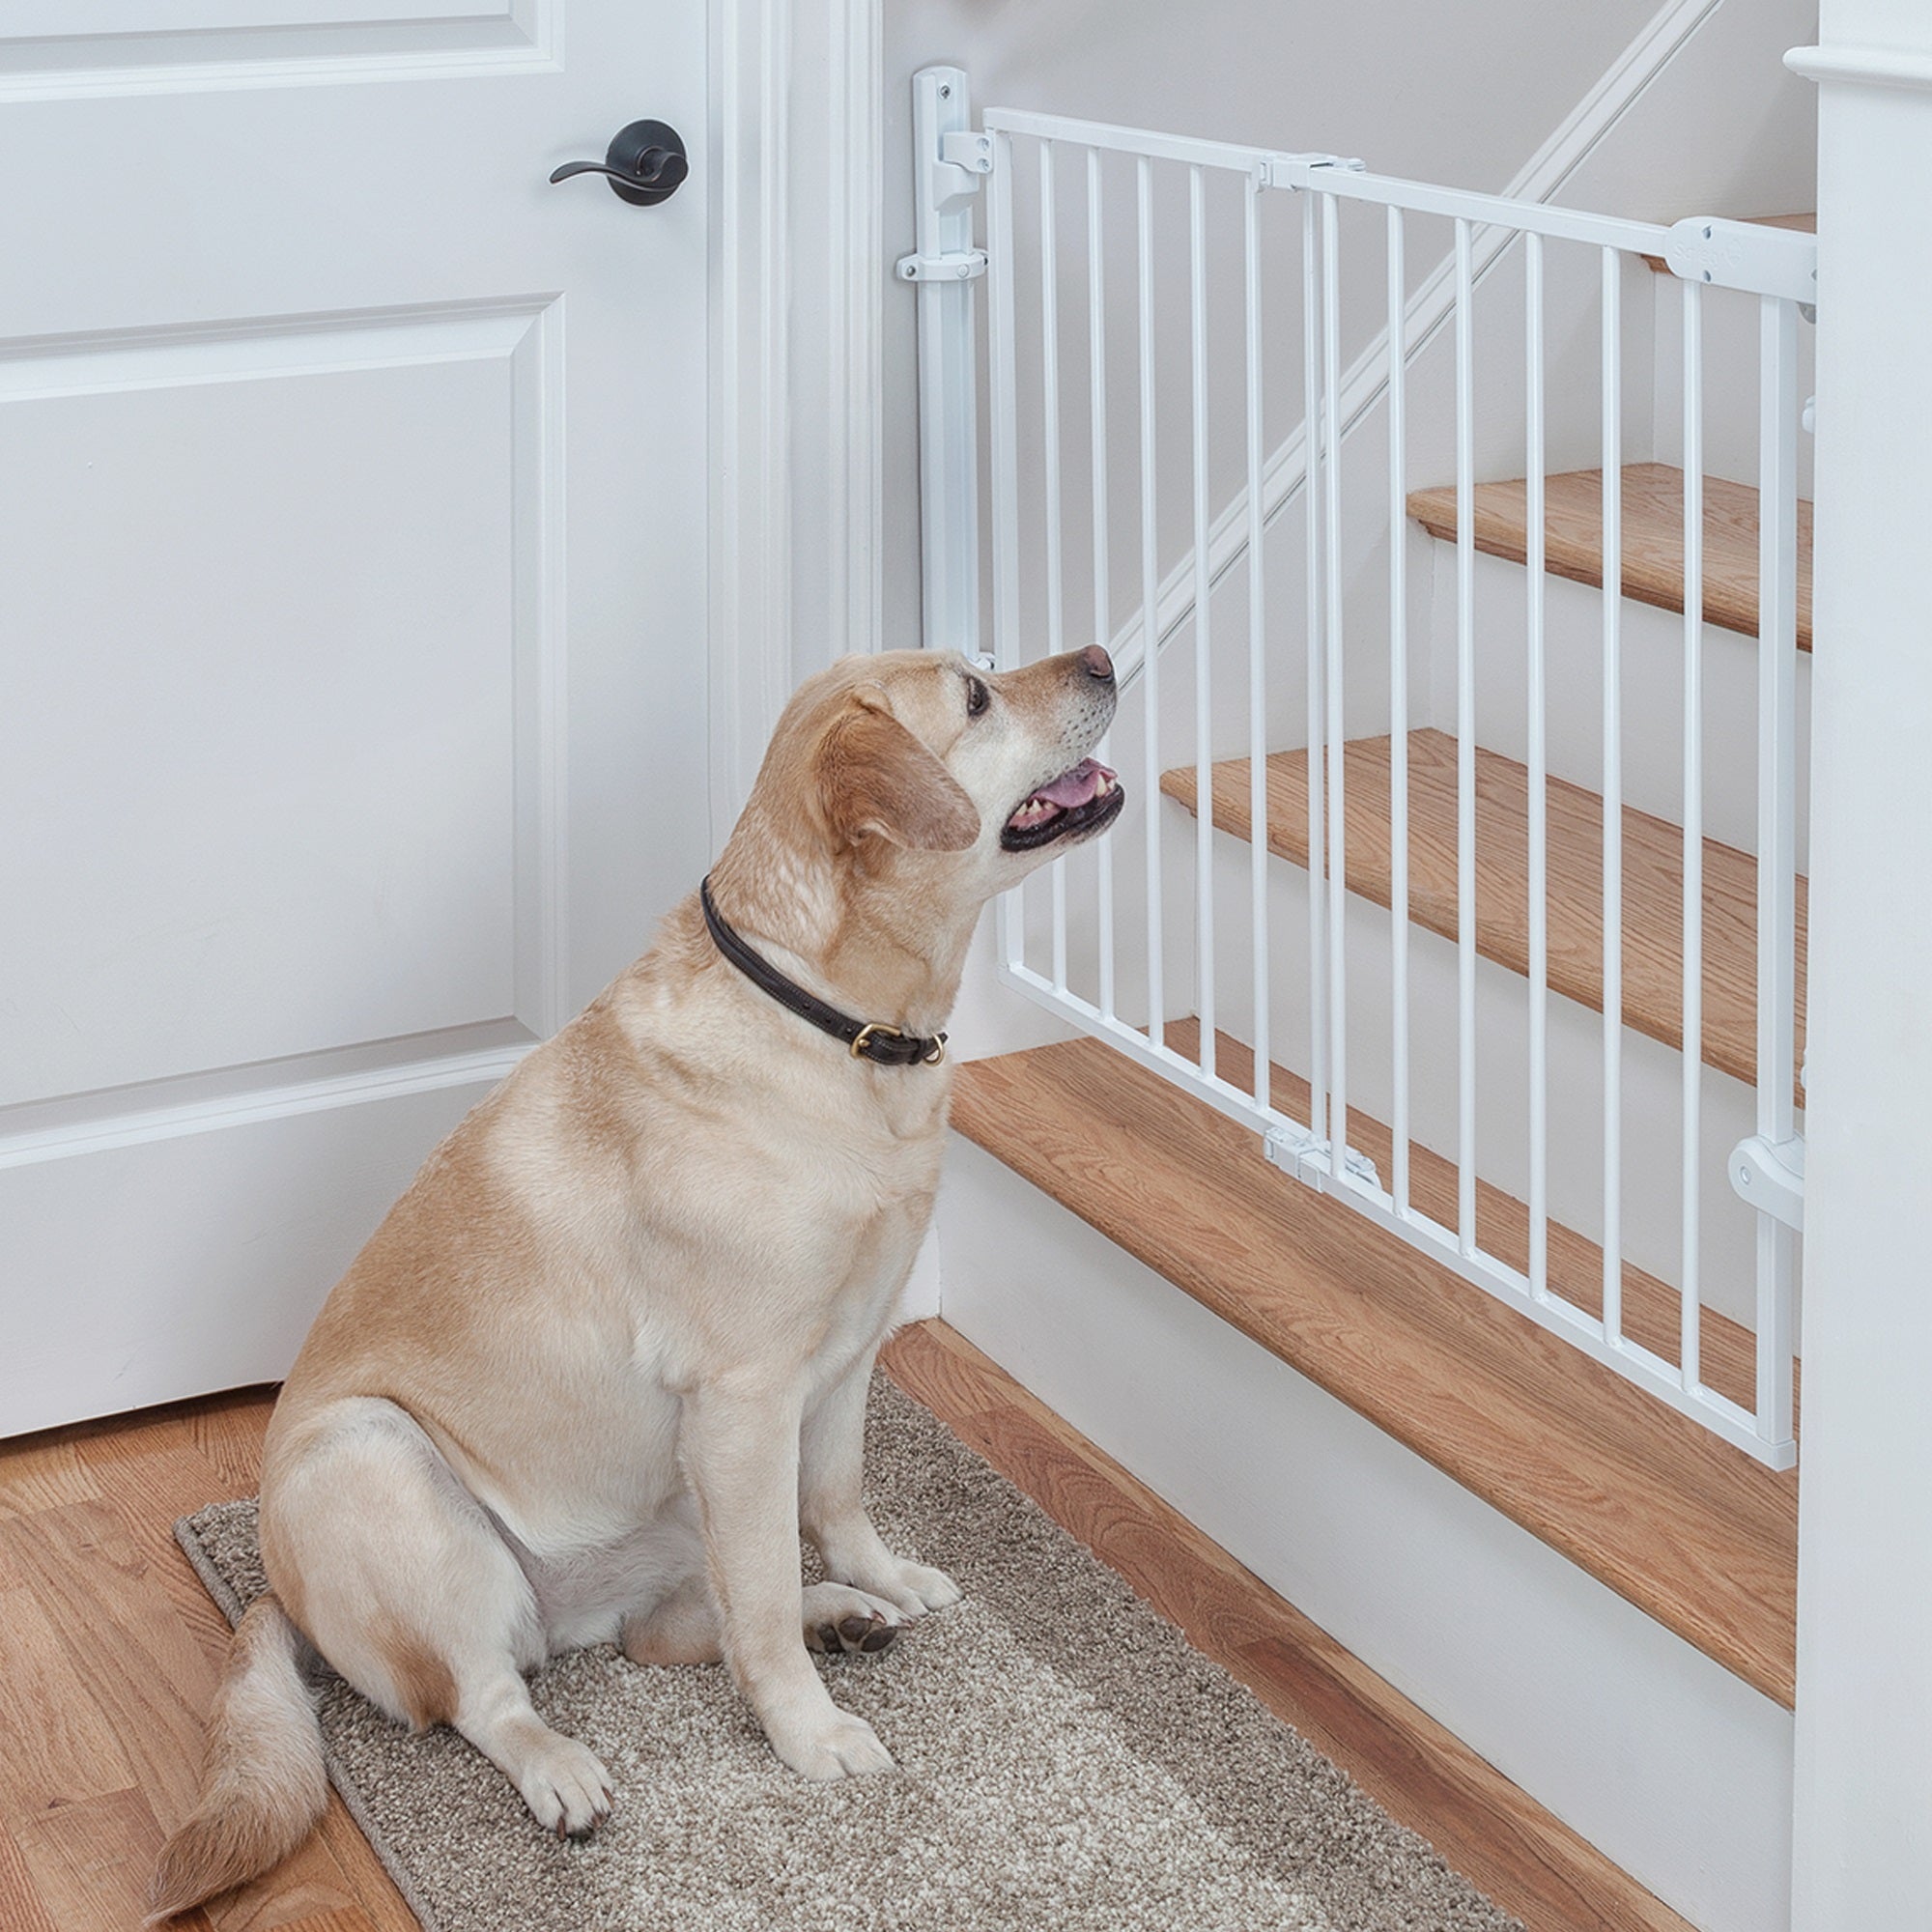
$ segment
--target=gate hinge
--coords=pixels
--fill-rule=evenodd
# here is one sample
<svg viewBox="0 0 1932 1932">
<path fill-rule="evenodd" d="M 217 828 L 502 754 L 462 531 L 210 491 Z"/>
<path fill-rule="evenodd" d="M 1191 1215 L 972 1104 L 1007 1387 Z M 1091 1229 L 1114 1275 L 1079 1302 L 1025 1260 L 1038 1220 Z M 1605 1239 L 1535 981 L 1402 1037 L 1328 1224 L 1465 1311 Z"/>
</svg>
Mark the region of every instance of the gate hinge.
<svg viewBox="0 0 1932 1932">
<path fill-rule="evenodd" d="M 1254 180 L 1257 186 L 1295 189 L 1307 188 L 1310 175 L 1321 170 L 1342 170 L 1358 173 L 1366 171 L 1364 159 L 1321 153 L 1273 154 L 1263 157 L 1256 165 Z"/>
<path fill-rule="evenodd" d="M 980 177 L 991 174 L 993 166 L 993 141 L 990 132 L 968 129 L 955 129 L 942 134 L 939 141 L 939 160 L 944 165 L 959 169 L 974 179 L 960 185 L 960 191 L 977 191 Z"/>
<path fill-rule="evenodd" d="M 1331 1141 L 1299 1126 L 1278 1125 L 1267 1130 L 1264 1138 L 1264 1152 L 1269 1161 L 1319 1192 L 1326 1192 L 1332 1176 Z M 1379 1189 L 1379 1175 L 1372 1158 L 1351 1146 L 1344 1151 L 1344 1172 Z"/>
<path fill-rule="evenodd" d="M 895 266 L 895 278 L 906 283 L 966 281 L 982 277 L 986 271 L 988 259 L 985 250 L 973 249 L 923 256 L 915 253 L 900 257 Z"/>
<path fill-rule="evenodd" d="M 1800 1233 L 1804 1223 L 1804 1141 L 1800 1135 L 1775 1144 L 1756 1134 L 1740 1141 L 1728 1156 L 1727 1171 L 1735 1192 L 1747 1204 Z"/>
</svg>

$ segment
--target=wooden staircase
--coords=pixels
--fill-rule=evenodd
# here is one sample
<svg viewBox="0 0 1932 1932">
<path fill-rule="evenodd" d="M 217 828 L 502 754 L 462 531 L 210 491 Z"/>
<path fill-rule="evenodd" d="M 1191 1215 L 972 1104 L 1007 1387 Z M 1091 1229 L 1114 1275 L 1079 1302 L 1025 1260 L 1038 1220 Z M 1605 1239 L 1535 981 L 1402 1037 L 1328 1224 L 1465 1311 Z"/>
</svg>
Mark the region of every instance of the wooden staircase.
<svg viewBox="0 0 1932 1932">
<path fill-rule="evenodd" d="M 1073 1041 L 962 1066 L 952 1115 L 961 1132 L 1201 1303 L 1770 1698 L 1794 1701 L 1798 1474 L 1771 1470 L 1385 1231 L 1268 1164 L 1255 1134 L 1097 1041 Z M 1624 1023 L 1681 1050 L 1683 833 L 1660 818 L 1624 809 Z M 1730 846 L 1705 839 L 1704 1064 L 1747 1084 L 1755 1079 L 1756 861 Z M 1602 1011 L 1601 797 L 1552 778 L 1548 796 L 1548 983 L 1561 997 Z M 1527 970 L 1527 770 L 1514 760 L 1477 750 L 1477 948 L 1519 975 Z M 1409 920 L 1451 940 L 1457 935 L 1457 745 L 1438 731 L 1409 734 Z M 1683 611 L 1682 475 L 1646 463 L 1624 469 L 1624 594 L 1667 610 Z M 1756 632 L 1757 493 L 1707 479 L 1705 614 L 1709 623 Z M 1350 890 L 1390 907 L 1390 739 L 1352 741 L 1344 755 Z M 1601 472 L 1550 476 L 1546 552 L 1552 574 L 1602 583 Z M 1308 756 L 1293 751 L 1268 757 L 1264 836 L 1271 853 L 1307 867 Z M 1623 1293 L 1628 1332 L 1667 1360 L 1678 1359 L 1676 1291 L 1626 1264 Z M 1524 483 L 1479 484 L 1473 497 L 1477 547 L 1519 563 L 1527 560 Z M 1706 1307 L 1700 1329 L 1704 1379 L 1743 1403 L 1751 1400 L 1752 1336 Z M 1601 1248 L 1552 1223 L 1548 1241 L 1551 1292 L 1593 1314 L 1601 1307 Z M 1478 1184 L 1481 1243 L 1520 1267 L 1527 1252 L 1527 1208 L 1501 1188 Z M 1208 808 L 1218 830 L 1254 838 L 1246 760 L 1213 766 Z M 1452 1163 L 1419 1144 L 1410 1148 L 1412 1199 L 1425 1212 L 1453 1225 L 1456 1174 Z M 1456 492 L 1416 492 L 1409 511 L 1438 539 L 1456 537 Z M 1351 1110 L 1349 1139 L 1382 1167 L 1392 1148 L 1387 1125 Z M 1800 647 L 1810 648 L 1809 505 L 1801 519 Z M 1216 1070 L 1244 1084 L 1251 1060 L 1241 1042 L 1217 1037 Z M 1167 772 L 1160 789 L 1195 812 L 1202 807 L 1194 768 Z M 1306 1083 L 1275 1067 L 1277 1105 L 1306 1112 Z M 1797 1024 L 1803 1050 L 1804 899 L 1800 880 Z M 1195 1058 L 1199 1035 L 1190 1023 L 1168 1023 L 1166 1042 Z"/>
</svg>

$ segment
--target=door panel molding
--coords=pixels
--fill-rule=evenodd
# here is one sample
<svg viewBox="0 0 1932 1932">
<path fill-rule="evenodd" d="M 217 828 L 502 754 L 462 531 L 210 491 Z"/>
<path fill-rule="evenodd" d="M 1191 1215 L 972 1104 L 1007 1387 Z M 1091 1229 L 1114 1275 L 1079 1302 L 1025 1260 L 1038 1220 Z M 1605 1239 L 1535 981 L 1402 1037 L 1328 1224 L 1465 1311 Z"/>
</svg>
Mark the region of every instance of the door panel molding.
<svg viewBox="0 0 1932 1932">
<path fill-rule="evenodd" d="M 71 0 L 14 0 L 0 30 L 0 101 L 157 92 L 194 92 L 405 77 L 449 77 L 554 71 L 560 65 L 559 0 L 198 0 L 190 22 L 158 0 L 97 0 L 84 30 L 74 31 Z"/>
<path fill-rule="evenodd" d="M 302 1065 L 301 1082 L 380 1066 L 383 1080 L 447 1085 L 446 1061 L 544 1037 L 562 1021 L 566 975 L 558 302 L 532 298 L 0 344 L 0 424 L 22 462 L 37 440 L 47 453 L 7 518 L 13 529 L 48 525 L 45 545 L 24 542 L 11 577 L 12 612 L 41 642 L 13 678 L 14 730 L 0 719 L 0 791 L 23 834 L 0 858 L 9 901 L 41 934 L 11 986 L 12 1023 L 46 1049 L 14 1061 L 0 1094 L 0 1151 L 85 1151 L 138 1114 L 141 1137 L 205 1130 L 234 1105 L 270 1113 L 261 1067 Z M 318 579 L 345 548 L 369 557 L 369 594 L 250 583 L 251 537 L 308 520 L 304 479 L 312 463 L 385 476 L 366 510 L 325 522 L 312 541 Z M 268 1006 L 209 1004 L 229 961 L 239 981 L 281 989 Z M 95 526 L 110 545 L 76 583 L 60 546 Z M 280 841 L 289 814 L 335 828 L 327 855 Z M 458 582 L 428 537 L 462 528 L 475 561 Z M 437 433 L 452 407 L 495 426 L 445 451 Z M 222 462 L 244 419 L 272 465 Z M 203 707 L 191 692 L 239 684 L 253 713 Z M 193 514 L 174 515 L 168 488 L 190 477 Z M 238 811 L 223 788 L 249 772 L 252 802 Z M 91 684 L 84 673 L 94 639 L 107 655 Z M 390 730 L 365 735 L 361 716 L 390 718 Z M 126 637 L 148 641 L 118 673 Z"/>
<path fill-rule="evenodd" d="M 248 1066 L 222 1069 L 0 1111 L 0 1171 L 407 1095 L 497 1081 L 512 1070 L 539 1040 L 520 1021 L 502 1019 Z"/>
</svg>

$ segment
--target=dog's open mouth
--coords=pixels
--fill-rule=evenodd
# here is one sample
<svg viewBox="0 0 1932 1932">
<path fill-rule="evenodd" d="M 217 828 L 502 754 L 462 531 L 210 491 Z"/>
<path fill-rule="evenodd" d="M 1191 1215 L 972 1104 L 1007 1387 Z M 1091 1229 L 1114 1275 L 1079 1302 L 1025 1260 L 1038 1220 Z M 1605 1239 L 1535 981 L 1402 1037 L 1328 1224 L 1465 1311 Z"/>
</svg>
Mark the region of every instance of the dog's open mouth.
<svg viewBox="0 0 1932 1932">
<path fill-rule="evenodd" d="M 1001 845 L 1009 851 L 1033 850 L 1060 838 L 1101 828 L 1122 809 L 1125 795 L 1116 773 L 1089 757 L 1029 795 L 1008 819 L 1001 833 Z"/>
</svg>

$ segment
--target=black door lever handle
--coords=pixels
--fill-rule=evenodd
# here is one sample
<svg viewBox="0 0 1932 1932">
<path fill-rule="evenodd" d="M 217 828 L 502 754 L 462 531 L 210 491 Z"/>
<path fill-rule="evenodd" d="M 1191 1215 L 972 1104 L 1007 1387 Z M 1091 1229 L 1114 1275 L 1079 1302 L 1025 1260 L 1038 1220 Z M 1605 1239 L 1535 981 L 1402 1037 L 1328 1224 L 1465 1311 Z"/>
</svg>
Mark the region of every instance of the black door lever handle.
<svg viewBox="0 0 1932 1932">
<path fill-rule="evenodd" d="M 612 192 L 635 206 L 652 206 L 669 197 L 689 175 L 689 162 L 684 144 L 674 128 L 660 121 L 644 120 L 628 124 L 611 139 L 604 162 L 578 161 L 561 165 L 548 177 L 552 185 L 590 172 L 608 177 Z"/>
</svg>

